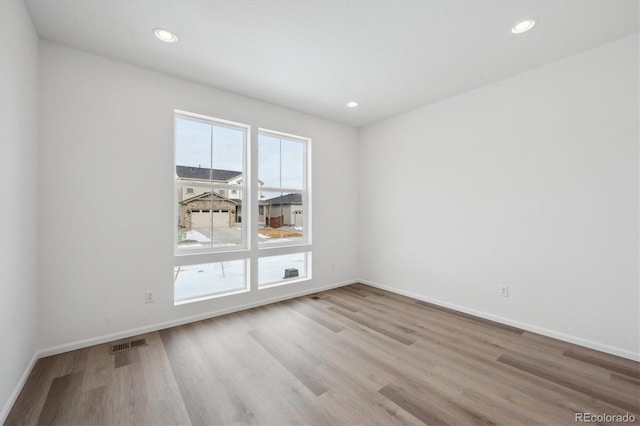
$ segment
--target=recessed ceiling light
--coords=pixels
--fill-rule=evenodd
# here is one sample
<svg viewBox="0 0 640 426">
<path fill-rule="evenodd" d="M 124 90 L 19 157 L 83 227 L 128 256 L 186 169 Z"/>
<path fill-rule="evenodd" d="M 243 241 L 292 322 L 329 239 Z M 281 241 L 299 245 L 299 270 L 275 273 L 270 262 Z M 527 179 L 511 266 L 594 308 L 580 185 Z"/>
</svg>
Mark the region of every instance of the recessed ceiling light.
<svg viewBox="0 0 640 426">
<path fill-rule="evenodd" d="M 350 108 L 354 108 L 358 107 L 359 103 L 354 101 L 351 101 L 347 102 L 346 106 Z"/>
<path fill-rule="evenodd" d="M 153 31 L 154 35 L 160 40 L 164 42 L 171 43 L 176 42 L 177 40 L 177 36 L 172 32 L 168 30 L 160 28 L 154 28 Z"/>
<path fill-rule="evenodd" d="M 536 25 L 538 20 L 535 18 L 528 18 L 526 19 L 521 21 L 512 27 L 512 33 L 517 34 L 523 33 L 530 30 Z"/>
</svg>

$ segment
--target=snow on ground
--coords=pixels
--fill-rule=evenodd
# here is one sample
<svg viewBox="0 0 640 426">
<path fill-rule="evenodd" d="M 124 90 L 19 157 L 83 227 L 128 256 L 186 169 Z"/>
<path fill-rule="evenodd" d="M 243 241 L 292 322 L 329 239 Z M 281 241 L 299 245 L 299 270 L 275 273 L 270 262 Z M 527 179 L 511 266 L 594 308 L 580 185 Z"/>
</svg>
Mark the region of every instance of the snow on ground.
<svg viewBox="0 0 640 426">
<path fill-rule="evenodd" d="M 181 266 L 175 282 L 175 290 L 174 299 L 177 301 L 200 297 L 207 295 L 230 292 L 244 289 L 245 261 L 243 260 L 185 266 Z"/>
<path fill-rule="evenodd" d="M 191 230 L 187 231 L 186 231 L 184 239 L 187 240 L 191 240 L 199 242 L 208 242 L 212 241 L 208 237 L 197 231 Z"/>
</svg>

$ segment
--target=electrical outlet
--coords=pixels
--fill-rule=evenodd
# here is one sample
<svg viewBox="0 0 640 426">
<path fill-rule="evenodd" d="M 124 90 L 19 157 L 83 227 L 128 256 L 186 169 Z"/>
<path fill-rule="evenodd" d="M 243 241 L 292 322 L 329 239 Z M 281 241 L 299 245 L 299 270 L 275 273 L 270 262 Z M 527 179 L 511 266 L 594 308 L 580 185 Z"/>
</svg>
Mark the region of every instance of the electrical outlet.
<svg viewBox="0 0 640 426">
<path fill-rule="evenodd" d="M 151 291 L 146 291 L 145 294 L 145 303 L 153 303 L 154 301 L 154 293 Z"/>
<path fill-rule="evenodd" d="M 507 297 L 509 297 L 509 287 L 505 285 L 501 285 L 499 288 L 499 292 L 500 296 Z"/>
<path fill-rule="evenodd" d="M 330 266 L 330 270 L 333 271 L 335 270 L 335 263 L 331 263 Z"/>
</svg>

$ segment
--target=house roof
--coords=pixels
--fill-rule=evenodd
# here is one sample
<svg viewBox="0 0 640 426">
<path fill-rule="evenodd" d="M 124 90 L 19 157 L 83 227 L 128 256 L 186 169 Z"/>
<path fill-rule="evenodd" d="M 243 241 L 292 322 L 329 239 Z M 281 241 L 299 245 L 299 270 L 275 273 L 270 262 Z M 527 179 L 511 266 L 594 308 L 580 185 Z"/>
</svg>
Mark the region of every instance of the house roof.
<svg viewBox="0 0 640 426">
<path fill-rule="evenodd" d="M 278 196 L 270 199 L 265 200 L 261 200 L 272 205 L 302 205 L 302 194 L 296 193 L 287 194 L 282 196 Z"/>
<path fill-rule="evenodd" d="M 199 167 L 185 166 L 176 165 L 176 173 L 179 178 L 188 179 L 208 180 L 219 181 L 227 181 L 242 174 L 242 172 L 236 171 L 204 168 Z"/>
<path fill-rule="evenodd" d="M 190 203 L 201 199 L 212 198 L 212 197 L 220 200 L 227 201 L 233 204 L 238 204 L 236 201 L 223 197 L 218 194 L 214 193 L 211 191 L 196 195 L 179 202 L 179 204 L 181 204 L 185 205 Z"/>
</svg>

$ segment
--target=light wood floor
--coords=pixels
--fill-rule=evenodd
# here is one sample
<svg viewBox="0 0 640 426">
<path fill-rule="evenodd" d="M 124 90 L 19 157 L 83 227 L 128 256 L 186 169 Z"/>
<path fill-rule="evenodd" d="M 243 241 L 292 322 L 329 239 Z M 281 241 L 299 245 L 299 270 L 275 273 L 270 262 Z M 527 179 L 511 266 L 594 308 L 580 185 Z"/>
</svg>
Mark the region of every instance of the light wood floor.
<svg viewBox="0 0 640 426">
<path fill-rule="evenodd" d="M 640 368 L 638 363 L 455 312 L 359 284 L 145 335 L 148 346 L 109 356 L 107 343 L 39 360 L 7 420 L 7 424 L 349 424 L 457 424 L 575 424 L 575 412 L 618 414 L 633 413 L 638 424 L 640 416 Z"/>
</svg>

